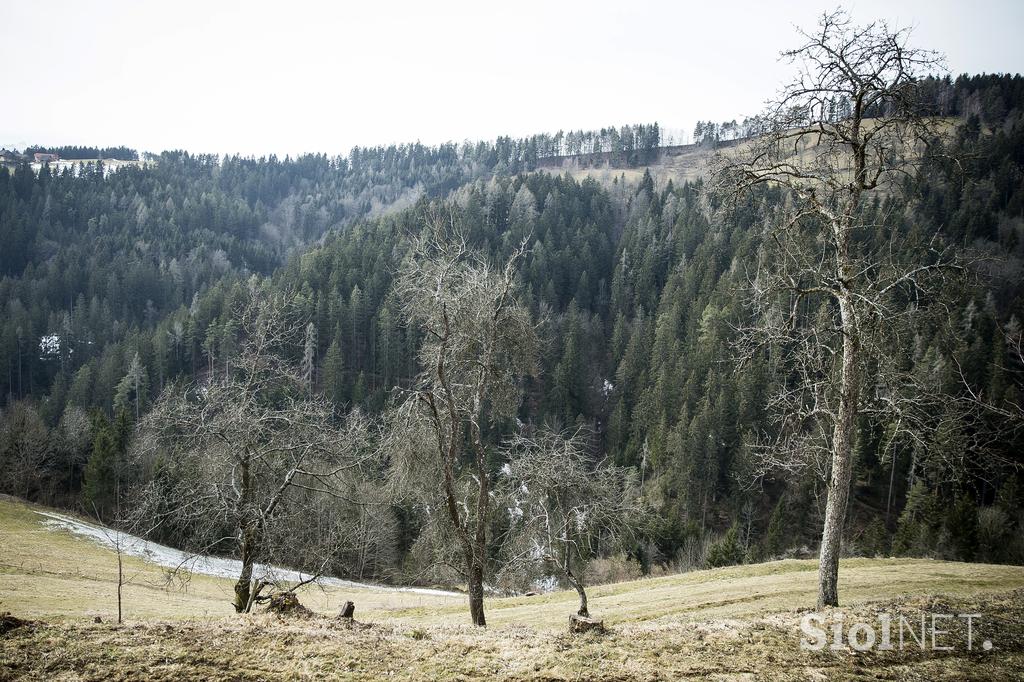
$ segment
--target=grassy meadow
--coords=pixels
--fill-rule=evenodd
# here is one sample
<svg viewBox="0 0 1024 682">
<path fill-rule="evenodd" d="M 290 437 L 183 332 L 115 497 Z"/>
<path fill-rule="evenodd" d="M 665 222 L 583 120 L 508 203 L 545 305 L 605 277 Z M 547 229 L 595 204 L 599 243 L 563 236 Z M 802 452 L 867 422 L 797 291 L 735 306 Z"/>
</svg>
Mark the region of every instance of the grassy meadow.
<svg viewBox="0 0 1024 682">
<path fill-rule="evenodd" d="M 799 618 L 815 605 L 816 562 L 791 560 L 702 571 L 593 587 L 590 591 L 591 612 L 610 628 L 606 635 L 569 636 L 567 618 L 575 610 L 575 592 L 487 600 L 488 629 L 472 629 L 464 597 L 403 592 L 377 588 L 306 588 L 299 597 L 316 615 L 289 619 L 263 613 L 240 617 L 232 613 L 230 579 L 195 576 L 185 584 L 168 582 L 164 569 L 132 557 L 125 560 L 124 624 L 116 625 L 116 553 L 85 538 L 45 526 L 35 507 L 8 498 L 0 501 L 0 609 L 31 623 L 0 633 L 0 679 L 223 679 L 609 679 L 1019 679 L 1024 673 L 1024 568 L 911 559 L 849 559 L 841 566 L 841 607 L 827 616 L 874 621 L 881 610 L 906 614 L 911 623 L 923 612 L 982 613 L 973 636 L 992 640 L 993 650 L 858 652 L 852 650 L 801 652 Z M 350 625 L 333 617 L 346 599 L 356 602 L 356 622 Z M 954 621 L 949 637 L 961 636 Z"/>
</svg>

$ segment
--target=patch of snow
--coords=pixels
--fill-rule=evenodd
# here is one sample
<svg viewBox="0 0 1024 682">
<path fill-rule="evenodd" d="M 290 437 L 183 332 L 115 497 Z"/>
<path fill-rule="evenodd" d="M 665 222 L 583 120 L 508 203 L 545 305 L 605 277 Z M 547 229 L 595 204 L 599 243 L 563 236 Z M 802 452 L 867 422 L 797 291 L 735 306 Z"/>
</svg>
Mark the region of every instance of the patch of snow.
<svg viewBox="0 0 1024 682">
<path fill-rule="evenodd" d="M 54 356 L 59 354 L 61 346 L 61 337 L 55 334 L 51 334 L 41 337 L 39 345 L 40 352 L 45 356 Z"/>
<path fill-rule="evenodd" d="M 558 589 L 558 578 L 552 575 L 544 576 L 533 581 L 533 587 L 535 591 L 543 593 L 552 592 Z"/>
<path fill-rule="evenodd" d="M 175 570 L 183 569 L 195 574 L 226 578 L 237 578 L 241 571 L 241 561 L 232 559 L 195 555 L 152 542 L 128 534 L 89 523 L 54 512 L 36 511 L 40 515 L 46 517 L 42 525 L 54 530 L 64 530 L 86 538 L 101 546 L 115 550 L 120 543 L 124 555 L 137 557 L 165 568 Z M 322 577 L 317 580 L 318 584 L 349 589 L 362 589 L 439 596 L 463 596 L 459 593 L 436 589 L 409 587 L 397 587 L 362 583 L 331 577 Z M 307 579 L 310 575 L 288 569 L 260 564 L 254 566 L 254 577 L 296 582 Z"/>
</svg>

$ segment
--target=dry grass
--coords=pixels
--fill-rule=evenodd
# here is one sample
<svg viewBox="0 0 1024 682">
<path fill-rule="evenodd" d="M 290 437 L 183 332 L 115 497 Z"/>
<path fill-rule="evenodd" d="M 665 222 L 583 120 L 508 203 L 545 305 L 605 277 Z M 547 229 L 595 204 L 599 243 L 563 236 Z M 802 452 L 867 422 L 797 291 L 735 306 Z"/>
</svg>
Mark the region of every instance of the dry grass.
<svg viewBox="0 0 1024 682">
<path fill-rule="evenodd" d="M 612 627 L 609 636 L 572 638 L 565 634 L 568 614 L 574 610 L 574 594 L 563 592 L 527 598 L 488 599 L 488 631 L 470 628 L 463 598 L 427 596 L 373 589 L 306 591 L 300 599 L 319 614 L 312 619 L 283 621 L 267 615 L 233 616 L 229 602 L 232 581 L 196 576 L 184 591 L 166 587 L 161 569 L 133 559 L 128 562 L 133 582 L 125 597 L 126 624 L 113 625 L 116 560 L 112 552 L 71 534 L 46 529 L 29 505 L 0 500 L 0 609 L 38 622 L 0 636 L 0 679 L 422 679 L 851 679 L 1021 679 L 1024 668 L 1024 568 L 903 559 L 847 560 L 841 567 L 841 592 L 848 623 L 857 614 L 869 619 L 882 608 L 914 612 L 923 609 L 986 614 L 975 637 L 987 636 L 998 645 L 992 652 L 896 653 L 803 652 L 798 648 L 800 612 L 814 606 L 816 562 L 785 561 L 704 571 L 591 588 L 591 610 Z M 347 598 L 357 602 L 357 619 L 368 625 L 351 628 L 330 618 Z M 92 624 L 94 614 L 107 622 Z"/>
<path fill-rule="evenodd" d="M 612 163 L 602 163 L 592 166 L 581 166 L 578 157 L 567 157 L 556 160 L 542 160 L 540 170 L 551 173 L 568 174 L 578 181 L 591 177 L 606 187 L 611 185 L 613 179 L 625 177 L 627 185 L 635 185 L 642 179 L 645 169 L 649 171 L 660 189 L 670 180 L 677 184 L 685 181 L 693 182 L 700 178 L 706 178 L 709 172 L 709 163 L 717 151 L 711 147 L 699 147 L 690 145 L 663 149 L 657 160 L 651 163 L 632 168 Z M 752 144 L 748 139 L 721 149 L 726 157 L 738 158 L 750 152 Z M 813 144 L 806 140 L 798 153 L 789 158 L 806 162 L 813 157 Z M 955 118 L 936 119 L 942 130 L 949 131 L 960 121 Z M 874 124 L 870 119 L 865 122 L 866 130 Z M 585 163 L 591 161 L 584 157 Z"/>
<path fill-rule="evenodd" d="M 349 626 L 326 617 L 286 620 L 260 615 L 201 622 L 150 623 L 120 626 L 80 623 L 34 624 L 14 629 L 0 639 L 0 680 L 31 679 L 66 680 L 134 679 L 143 680 L 297 680 L 301 679 L 398 680 L 535 679 L 539 680 L 820 679 L 1019 680 L 1024 668 L 1024 594 L 1017 592 L 975 600 L 905 600 L 845 611 L 847 622 L 856 618 L 872 622 L 879 607 L 905 614 L 910 622 L 921 612 L 938 609 L 944 612 L 982 611 L 988 618 L 975 624 L 975 642 L 985 638 L 997 644 L 992 651 L 957 649 L 937 654 L 911 648 L 894 652 L 802 651 L 799 646 L 799 612 L 789 610 L 766 618 L 620 625 L 604 636 L 545 633 L 526 626 L 503 626 L 480 630 L 464 626 L 409 627 L 393 623 Z M 953 625 L 945 643 L 964 641 L 965 633 Z"/>
<path fill-rule="evenodd" d="M 44 509 L 9 499 L 0 499 L 0 611 L 7 610 L 27 618 L 66 619 L 91 618 L 98 615 L 106 620 L 116 616 L 116 592 L 117 566 L 115 553 L 84 538 L 45 527 L 35 509 Z M 232 580 L 196 575 L 185 583 L 169 583 L 166 571 L 160 567 L 129 556 L 125 560 L 125 577 L 130 581 L 124 592 L 124 614 L 129 619 L 178 619 L 217 618 L 232 614 Z M 301 599 L 312 608 L 323 613 L 336 612 L 346 600 L 354 600 L 360 608 L 379 616 L 395 609 L 459 606 L 462 598 L 401 593 L 382 590 L 352 590 L 307 588 Z"/>
</svg>

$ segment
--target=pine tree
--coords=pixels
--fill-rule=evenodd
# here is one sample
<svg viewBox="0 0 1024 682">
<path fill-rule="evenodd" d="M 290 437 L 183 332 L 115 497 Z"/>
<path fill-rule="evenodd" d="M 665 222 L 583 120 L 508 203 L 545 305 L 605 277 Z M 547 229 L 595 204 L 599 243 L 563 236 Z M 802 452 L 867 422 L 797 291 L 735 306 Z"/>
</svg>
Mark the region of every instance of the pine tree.
<svg viewBox="0 0 1024 682">
<path fill-rule="evenodd" d="M 91 364 L 85 364 L 75 372 L 67 397 L 67 403 L 84 409 L 88 407 L 92 404 L 93 379 L 93 370 Z"/>
<path fill-rule="evenodd" d="M 231 361 L 237 352 L 238 346 L 238 324 L 232 317 L 225 321 L 220 330 L 219 350 L 223 364 L 225 380 L 229 380 Z"/>
<path fill-rule="evenodd" d="M 313 322 L 309 322 L 306 327 L 304 342 L 304 348 L 301 366 L 302 378 L 308 394 L 312 395 L 313 390 L 315 383 L 315 375 L 317 348 L 317 331 Z"/>
<path fill-rule="evenodd" d="M 900 556 L 920 556 L 931 550 L 934 546 L 933 528 L 935 519 L 935 504 L 934 497 L 923 481 L 918 480 L 912 487 L 898 522 L 897 530 L 893 539 L 893 554 Z"/>
<path fill-rule="evenodd" d="M 367 395 L 365 372 L 360 371 L 355 384 L 352 390 L 352 403 L 355 405 L 362 405 L 366 399 Z"/>
<path fill-rule="evenodd" d="M 350 363 L 353 368 L 364 368 L 365 324 L 365 298 L 361 288 L 357 285 L 352 288 L 349 299 L 348 309 L 351 339 L 348 344 L 348 351 L 350 359 Z"/>
<path fill-rule="evenodd" d="M 945 520 L 945 527 L 950 539 L 956 558 L 965 561 L 970 561 L 974 559 L 978 545 L 978 520 L 976 504 L 970 496 L 962 493 L 958 495 L 956 501 L 950 508 Z"/>
<path fill-rule="evenodd" d="M 784 549 L 785 521 L 785 496 L 781 495 L 772 512 L 763 542 L 765 558 L 770 559 L 778 557 Z"/>
<path fill-rule="evenodd" d="M 91 452 L 85 468 L 82 496 L 86 508 L 97 515 L 101 519 L 109 519 L 110 515 L 115 512 L 118 504 L 119 486 L 118 474 L 119 464 L 118 439 L 114 428 L 106 418 L 98 416 L 93 425 L 94 436 Z"/>
<path fill-rule="evenodd" d="M 326 353 L 323 368 L 323 389 L 326 395 L 337 405 L 344 403 L 347 399 L 344 375 L 344 360 L 341 349 L 340 334 L 336 334 Z"/>
<path fill-rule="evenodd" d="M 743 549 L 740 541 L 738 524 L 734 523 L 722 537 L 709 548 L 706 561 L 711 568 L 738 564 L 743 562 Z"/>
<path fill-rule="evenodd" d="M 127 372 L 117 385 L 114 398 L 114 409 L 119 412 L 130 408 L 134 411 L 135 419 L 139 419 L 148 389 L 148 377 L 139 357 L 139 353 L 135 351 Z"/>
<path fill-rule="evenodd" d="M 554 411 L 561 416 L 567 425 L 573 423 L 577 416 L 587 412 L 585 379 L 586 371 L 581 349 L 582 335 L 579 312 L 574 300 L 570 305 L 567 315 L 567 327 L 561 359 L 555 369 L 552 393 Z"/>
<path fill-rule="evenodd" d="M 887 556 L 889 548 L 889 536 L 882 518 L 875 517 L 865 528 L 861 536 L 859 544 L 862 556 L 872 557 Z"/>
</svg>

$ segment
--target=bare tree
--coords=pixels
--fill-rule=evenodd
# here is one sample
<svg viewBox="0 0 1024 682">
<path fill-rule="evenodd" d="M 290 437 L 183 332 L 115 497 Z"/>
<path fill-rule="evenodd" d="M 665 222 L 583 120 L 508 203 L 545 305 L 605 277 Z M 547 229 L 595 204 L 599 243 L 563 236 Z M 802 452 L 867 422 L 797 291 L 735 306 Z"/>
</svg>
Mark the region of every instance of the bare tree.
<svg viewBox="0 0 1024 682">
<path fill-rule="evenodd" d="M 68 406 L 62 415 L 55 433 L 55 447 L 58 463 L 62 472 L 60 478 L 64 481 L 60 487 L 70 491 L 76 482 L 77 472 L 85 465 L 92 442 L 91 424 L 88 416 L 82 408 L 75 406 Z M 62 497 L 70 495 L 68 491 Z"/>
<path fill-rule="evenodd" d="M 44 484 L 45 472 L 53 452 L 53 445 L 46 425 L 36 409 L 27 401 L 14 401 L 0 413 L 0 489 L 31 500 L 41 492 Z"/>
<path fill-rule="evenodd" d="M 838 605 L 838 562 L 850 488 L 855 422 L 865 396 L 877 389 L 863 381 L 870 361 L 885 360 L 896 321 L 935 296 L 928 281 L 949 271 L 950 253 L 935 235 L 925 244 L 910 244 L 890 229 L 891 242 L 874 248 L 858 236 L 865 232 L 863 212 L 866 197 L 896 192 L 943 136 L 949 124 L 927 116 L 916 83 L 921 76 L 943 67 L 939 54 L 908 46 L 908 29 L 893 30 L 882 21 L 859 27 L 841 10 L 823 16 L 815 32 L 800 31 L 804 44 L 782 54 L 798 71 L 755 125 L 764 135 L 721 153 L 715 164 L 715 185 L 736 197 L 762 185 L 784 189 L 786 204 L 765 230 L 760 264 L 750 284 L 751 326 L 743 329 L 741 347 L 746 354 L 765 351 L 790 377 L 770 402 L 780 437 L 759 450 L 774 466 L 816 466 L 829 482 L 820 554 L 818 605 Z"/>
<path fill-rule="evenodd" d="M 390 504 L 387 488 L 374 481 L 363 481 L 356 491 L 357 504 L 346 504 L 346 537 L 348 541 L 346 547 L 351 554 L 352 575 L 359 581 L 372 576 L 379 576 L 397 564 L 396 547 L 398 524 Z"/>
<path fill-rule="evenodd" d="M 138 520 L 130 515 L 122 515 L 119 504 L 114 514 L 117 521 L 114 527 L 108 527 L 100 522 L 98 527 L 108 543 L 115 551 L 117 562 L 117 586 L 116 590 L 117 612 L 117 623 L 121 625 L 123 618 L 123 592 L 126 585 L 131 584 L 135 576 L 125 576 L 124 558 L 127 549 L 137 541 L 127 533 Z M 99 510 L 93 505 L 93 513 L 97 520 L 100 520 Z"/>
<path fill-rule="evenodd" d="M 566 437 L 559 433 L 543 432 L 534 437 L 515 436 L 509 444 L 509 461 L 503 469 L 498 497 L 507 508 L 509 527 L 503 546 L 504 562 L 499 575 L 528 576 L 533 569 L 555 570 L 579 595 L 578 616 L 590 617 L 585 586 L 585 571 L 588 561 L 602 550 L 609 550 L 622 540 L 632 536 L 644 520 L 645 512 L 640 498 L 635 471 L 602 463 L 592 466 L 579 433 Z"/>
<path fill-rule="evenodd" d="M 469 250 L 452 217 L 435 216 L 403 267 L 395 287 L 407 320 L 424 335 L 419 354 L 422 369 L 406 400 L 397 409 L 388 449 L 394 458 L 397 488 L 420 493 L 436 530 L 451 534 L 461 557 L 468 586 L 471 617 L 475 625 L 484 626 L 483 587 L 492 481 L 485 441 L 485 429 L 515 416 L 522 399 L 521 377 L 534 373 L 538 338 L 529 311 L 516 299 L 516 267 L 525 250 L 525 241 L 500 270 L 493 267 L 483 258 Z M 444 514 L 445 524 L 439 525 L 439 514 Z"/>
<path fill-rule="evenodd" d="M 169 387 L 140 427 L 139 449 L 151 481 L 143 493 L 137 513 L 151 520 L 151 531 L 160 527 L 176 529 L 193 552 L 219 551 L 232 543 L 243 567 L 235 586 L 234 608 L 239 612 L 248 611 L 272 579 L 253 573 L 258 562 L 287 561 L 297 555 L 292 543 L 299 527 L 312 520 L 306 494 L 344 495 L 343 476 L 355 471 L 370 455 L 368 421 L 355 411 L 343 425 L 336 422 L 331 404 L 321 398 L 309 397 L 301 371 L 288 360 L 301 348 L 304 324 L 291 297 L 269 294 L 251 282 L 247 302 L 237 313 L 243 342 L 224 376 L 178 390 Z M 335 543 L 324 539 L 305 550 L 320 548 L 324 554 L 313 573 L 328 562 Z"/>
</svg>

